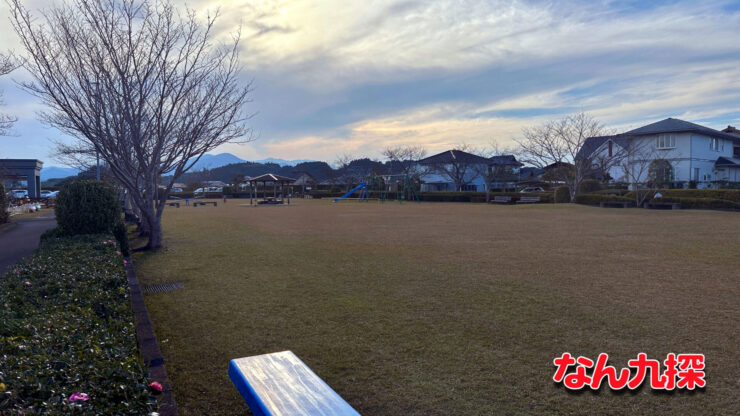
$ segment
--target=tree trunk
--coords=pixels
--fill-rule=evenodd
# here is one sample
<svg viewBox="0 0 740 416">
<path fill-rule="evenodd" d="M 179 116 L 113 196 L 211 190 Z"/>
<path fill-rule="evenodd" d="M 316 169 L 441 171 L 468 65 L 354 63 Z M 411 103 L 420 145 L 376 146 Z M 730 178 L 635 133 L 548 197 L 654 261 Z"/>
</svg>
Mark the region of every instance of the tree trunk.
<svg viewBox="0 0 740 416">
<path fill-rule="evenodd" d="M 148 243 L 146 247 L 149 250 L 155 251 L 161 248 L 163 244 L 163 240 L 161 223 L 161 219 L 155 216 L 155 220 L 150 223 L 150 229 Z"/>
</svg>

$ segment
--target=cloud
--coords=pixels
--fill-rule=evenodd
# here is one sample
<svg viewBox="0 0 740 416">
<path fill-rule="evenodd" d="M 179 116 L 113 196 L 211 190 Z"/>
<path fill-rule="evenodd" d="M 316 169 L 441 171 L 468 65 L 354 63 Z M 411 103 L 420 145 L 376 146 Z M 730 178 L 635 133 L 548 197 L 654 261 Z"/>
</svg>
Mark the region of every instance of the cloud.
<svg viewBox="0 0 740 416">
<path fill-rule="evenodd" d="M 244 80 L 255 79 L 252 125 L 259 134 L 259 140 L 246 146 L 227 146 L 216 151 L 229 151 L 249 160 L 270 157 L 331 159 L 340 152 L 378 157 L 383 146 L 396 143 L 421 144 L 433 152 L 463 141 L 482 147 L 494 138 L 506 143 L 519 135 L 522 127 L 584 109 L 616 129 L 625 129 L 673 115 L 719 128 L 738 121 L 740 106 L 740 11 L 734 1 L 535 1 L 447 0 L 427 1 L 381 0 L 369 2 L 278 0 L 251 1 L 189 0 L 188 4 L 204 15 L 219 8 L 218 36 L 226 40 L 242 25 L 241 57 L 245 66 Z M 35 99 L 12 92 L 12 98 L 23 117 L 31 117 Z M 13 86 L 2 80 L 8 102 Z"/>
</svg>

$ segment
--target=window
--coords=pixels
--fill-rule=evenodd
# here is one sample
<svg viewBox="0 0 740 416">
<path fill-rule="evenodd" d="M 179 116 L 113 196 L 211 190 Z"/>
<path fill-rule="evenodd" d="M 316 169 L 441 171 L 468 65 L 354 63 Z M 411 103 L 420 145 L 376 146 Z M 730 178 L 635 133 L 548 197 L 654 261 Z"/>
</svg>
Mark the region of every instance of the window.
<svg viewBox="0 0 740 416">
<path fill-rule="evenodd" d="M 720 151 L 720 139 L 716 138 L 711 138 L 710 141 L 710 149 L 716 151 Z"/>
<path fill-rule="evenodd" d="M 660 134 L 657 139 L 657 149 L 664 149 L 675 148 L 676 138 L 675 134 Z"/>
<path fill-rule="evenodd" d="M 477 186 L 473 184 L 474 185 L 464 185 L 461 187 L 461 191 L 477 191 Z"/>
</svg>

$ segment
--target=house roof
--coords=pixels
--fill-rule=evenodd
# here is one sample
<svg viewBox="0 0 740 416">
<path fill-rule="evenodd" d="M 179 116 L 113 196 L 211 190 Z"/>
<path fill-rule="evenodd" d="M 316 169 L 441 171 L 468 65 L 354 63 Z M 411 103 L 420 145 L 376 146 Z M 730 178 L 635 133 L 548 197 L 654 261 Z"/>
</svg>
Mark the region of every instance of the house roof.
<svg viewBox="0 0 740 416">
<path fill-rule="evenodd" d="M 715 162 L 715 166 L 740 167 L 740 158 L 720 157 Z"/>
<path fill-rule="evenodd" d="M 738 131 L 729 125 L 724 131 L 720 131 L 679 119 L 668 118 L 618 135 L 589 137 L 585 140 L 583 145 L 577 154 L 575 159 L 588 155 L 590 155 L 607 141 L 610 140 L 619 145 L 626 148 L 630 139 L 636 136 L 640 136 L 667 133 L 690 132 L 697 133 L 713 137 L 727 139 L 732 141 L 736 144 L 740 144 L 740 135 L 729 134 L 727 131 Z"/>
<path fill-rule="evenodd" d="M 489 164 L 489 159 L 473 154 L 459 150 L 453 149 L 438 154 L 427 157 L 418 161 L 419 164 L 445 164 L 461 162 L 472 164 Z"/>
<path fill-rule="evenodd" d="M 576 155 L 576 159 L 579 159 L 584 156 L 590 155 L 599 148 L 605 143 L 610 140 L 621 147 L 626 148 L 628 143 L 628 138 L 622 135 L 611 135 L 607 136 L 600 136 L 590 137 L 585 140 L 581 148 Z"/>
<path fill-rule="evenodd" d="M 294 182 L 296 179 L 280 175 L 269 173 L 254 177 L 247 179 L 248 182 Z"/>
<path fill-rule="evenodd" d="M 722 138 L 731 140 L 740 143 L 740 137 L 693 123 L 678 119 L 668 118 L 657 122 L 632 130 L 625 133 L 619 136 L 635 136 L 656 134 L 678 132 L 692 132 L 707 135 L 711 137 Z"/>
<path fill-rule="evenodd" d="M 522 166 L 523 164 L 517 161 L 514 155 L 500 155 L 498 156 L 494 156 L 489 159 L 489 165 L 505 165 L 518 166 Z"/>
</svg>

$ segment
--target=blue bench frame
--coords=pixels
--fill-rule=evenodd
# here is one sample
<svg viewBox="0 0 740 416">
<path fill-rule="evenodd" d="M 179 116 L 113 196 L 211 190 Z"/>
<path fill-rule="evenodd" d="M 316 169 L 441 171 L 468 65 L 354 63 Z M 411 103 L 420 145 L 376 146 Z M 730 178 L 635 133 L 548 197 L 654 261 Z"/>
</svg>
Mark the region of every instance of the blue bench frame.
<svg viewBox="0 0 740 416">
<path fill-rule="evenodd" d="M 291 350 L 282 352 L 241 358 L 231 360 L 228 373 L 230 378 L 255 416 L 319 415 L 344 416 L 360 416 L 357 412 L 307 366 Z"/>
</svg>

